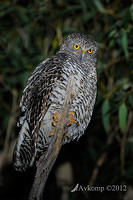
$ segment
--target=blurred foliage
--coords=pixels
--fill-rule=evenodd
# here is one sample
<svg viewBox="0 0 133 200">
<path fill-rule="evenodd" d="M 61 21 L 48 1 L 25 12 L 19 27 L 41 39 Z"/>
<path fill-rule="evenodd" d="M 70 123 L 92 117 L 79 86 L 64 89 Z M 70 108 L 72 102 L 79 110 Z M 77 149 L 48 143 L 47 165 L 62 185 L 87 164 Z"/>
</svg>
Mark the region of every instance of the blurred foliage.
<svg viewBox="0 0 133 200">
<path fill-rule="evenodd" d="M 18 105 L 24 88 L 26 84 L 27 79 L 33 70 L 41 61 L 55 53 L 66 36 L 73 32 L 82 32 L 91 35 L 99 44 L 99 55 L 97 67 L 98 75 L 98 93 L 95 108 L 91 122 L 85 134 L 78 143 L 74 142 L 63 147 L 62 153 L 59 156 L 57 163 L 63 162 L 61 155 L 72 164 L 74 173 L 74 185 L 80 182 L 81 185 L 90 184 L 98 186 L 105 186 L 110 184 L 119 185 L 124 184 L 133 191 L 133 108 L 133 1 L 107 0 L 33 0 L 26 1 L 14 0 L 5 0 L 0 2 L 0 153 L 0 166 L 1 170 L 0 179 L 0 184 L 2 193 L 1 199 L 19 199 L 15 192 L 17 190 L 22 193 L 20 199 L 24 199 L 24 193 L 29 192 L 23 186 L 28 180 L 24 174 L 24 179 L 12 169 L 11 161 L 13 148 L 15 140 L 18 134 L 16 123 L 19 113 Z M 117 191 L 113 193 L 109 192 L 104 192 L 99 194 L 98 199 L 125 199 L 128 192 Z M 69 199 L 73 200 L 80 199 L 97 198 L 97 193 L 93 192 L 69 193 Z M 49 182 L 51 189 L 47 189 L 47 196 L 56 199 L 55 194 L 61 199 L 57 186 Z M 21 180 L 21 185 L 17 185 Z"/>
</svg>

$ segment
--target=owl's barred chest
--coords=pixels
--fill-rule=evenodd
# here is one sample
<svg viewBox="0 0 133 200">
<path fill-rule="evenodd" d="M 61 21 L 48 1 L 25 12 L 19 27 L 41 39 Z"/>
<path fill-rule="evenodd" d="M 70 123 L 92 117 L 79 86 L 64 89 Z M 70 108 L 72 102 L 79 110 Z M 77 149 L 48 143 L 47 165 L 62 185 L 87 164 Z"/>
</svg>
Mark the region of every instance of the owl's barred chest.
<svg viewBox="0 0 133 200">
<path fill-rule="evenodd" d="M 51 93 L 50 97 L 49 97 L 51 101 L 51 105 L 49 109 L 49 113 L 52 113 L 49 115 L 52 115 L 58 113 L 62 107 L 64 103 L 65 99 L 67 85 L 69 81 L 71 74 L 74 78 L 74 83 L 73 88 L 68 88 L 72 91 L 74 91 L 74 99 L 73 99 L 71 104 L 70 111 L 73 111 L 75 114 L 74 118 L 76 122 L 75 124 L 72 124 L 72 126 L 68 128 L 68 132 L 71 139 L 72 140 L 76 139 L 74 138 L 79 138 L 84 132 L 84 131 L 87 127 L 91 118 L 91 117 L 96 96 L 96 80 L 95 82 L 96 76 L 95 71 L 88 75 L 79 67 L 81 66 L 77 67 L 76 65 L 70 65 L 69 62 L 66 62 L 65 67 L 64 67 L 61 75 L 62 77 L 62 81 L 58 80 L 57 80 L 55 85 Z M 65 142 L 69 142 L 67 137 Z"/>
<path fill-rule="evenodd" d="M 65 65 L 62 70 L 61 77 L 61 81 L 60 79 L 56 81 L 55 85 L 52 91 L 51 92 L 50 99 L 53 104 L 55 103 L 57 108 L 59 104 L 59 108 L 62 104 L 63 106 L 64 98 L 65 100 L 66 90 L 67 86 L 71 75 L 72 77 L 73 75 L 74 83 L 69 89 L 73 92 L 74 90 L 76 94 L 76 97 L 81 98 L 84 92 L 85 89 L 86 91 L 86 96 L 88 92 L 89 94 L 90 86 L 89 80 L 88 78 L 80 68 L 79 66 L 78 69 L 76 64 L 71 65 L 71 62 L 70 64 L 68 60 L 65 64 Z"/>
</svg>

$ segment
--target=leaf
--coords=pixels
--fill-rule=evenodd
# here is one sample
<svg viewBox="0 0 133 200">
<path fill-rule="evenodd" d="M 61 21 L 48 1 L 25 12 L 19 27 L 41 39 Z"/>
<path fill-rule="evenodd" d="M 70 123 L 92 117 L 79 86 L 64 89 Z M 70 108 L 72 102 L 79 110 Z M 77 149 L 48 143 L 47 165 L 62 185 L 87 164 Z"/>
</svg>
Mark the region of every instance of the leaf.
<svg viewBox="0 0 133 200">
<path fill-rule="evenodd" d="M 133 109 L 133 94 L 130 94 L 129 98 L 128 99 L 129 102 Z"/>
<path fill-rule="evenodd" d="M 109 111 L 110 107 L 108 99 L 107 99 L 103 102 L 102 109 L 102 120 L 104 128 L 107 134 L 109 132 L 110 124 L 110 115 Z"/>
<path fill-rule="evenodd" d="M 109 33 L 109 37 L 111 37 L 115 35 L 117 31 L 118 30 L 114 29 Z"/>
<path fill-rule="evenodd" d="M 130 7 L 130 13 L 132 21 L 133 21 L 133 2 Z"/>
<path fill-rule="evenodd" d="M 125 54 L 126 59 L 128 59 L 128 43 L 127 34 L 123 28 L 122 33 L 122 47 Z"/>
<path fill-rule="evenodd" d="M 131 136 L 130 138 L 129 136 L 128 142 L 133 143 L 133 136 Z"/>
<path fill-rule="evenodd" d="M 115 40 L 113 38 L 111 41 L 110 39 L 109 46 L 110 48 L 114 46 L 115 42 Z"/>
<path fill-rule="evenodd" d="M 94 3 L 97 8 L 99 11 L 103 11 L 104 10 L 104 6 L 102 4 L 99 0 L 95 0 Z"/>
<path fill-rule="evenodd" d="M 125 103 L 122 103 L 119 108 L 118 112 L 119 120 L 119 125 L 122 132 L 126 131 L 125 130 L 127 117 L 127 105 L 126 107 Z"/>
</svg>

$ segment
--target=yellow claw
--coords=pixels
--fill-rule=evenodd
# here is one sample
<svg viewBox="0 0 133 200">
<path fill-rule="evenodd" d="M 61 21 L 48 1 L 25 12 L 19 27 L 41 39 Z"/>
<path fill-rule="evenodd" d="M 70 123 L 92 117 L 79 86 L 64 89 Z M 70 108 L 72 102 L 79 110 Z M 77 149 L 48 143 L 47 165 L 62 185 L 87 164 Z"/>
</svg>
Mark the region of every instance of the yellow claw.
<svg viewBox="0 0 133 200">
<path fill-rule="evenodd" d="M 58 119 L 57 120 L 58 113 L 56 113 L 53 115 L 54 121 L 56 121 L 57 123 Z"/>
<path fill-rule="evenodd" d="M 75 116 L 75 112 L 73 111 L 69 111 L 69 113 L 67 114 L 74 116 Z"/>
<path fill-rule="evenodd" d="M 70 137 L 68 133 L 65 135 L 68 137 Z"/>
<path fill-rule="evenodd" d="M 49 137 L 53 136 L 55 131 L 53 131 L 49 136 Z"/>
<path fill-rule="evenodd" d="M 54 126 L 54 129 L 52 133 L 51 132 L 49 136 L 53 136 L 55 132 L 56 122 L 57 124 L 58 118 L 57 120 L 58 113 L 54 113 L 56 114 L 53 114 L 53 119 L 52 126 Z"/>
<path fill-rule="evenodd" d="M 70 122 L 68 122 L 67 125 L 68 126 L 72 125 L 72 123 Z"/>
<path fill-rule="evenodd" d="M 53 121 L 52 124 L 54 126 L 56 126 L 56 121 Z"/>
<path fill-rule="evenodd" d="M 68 120 L 73 123 L 76 123 L 75 119 L 69 116 L 68 115 Z"/>
<path fill-rule="evenodd" d="M 68 117 L 69 123 L 68 121 L 67 126 L 71 126 L 73 124 L 71 123 L 76 123 L 76 121 L 73 117 L 69 116 Z M 73 111 L 69 111 L 69 113 L 67 114 L 74 116 L 75 116 L 75 112 Z"/>
</svg>

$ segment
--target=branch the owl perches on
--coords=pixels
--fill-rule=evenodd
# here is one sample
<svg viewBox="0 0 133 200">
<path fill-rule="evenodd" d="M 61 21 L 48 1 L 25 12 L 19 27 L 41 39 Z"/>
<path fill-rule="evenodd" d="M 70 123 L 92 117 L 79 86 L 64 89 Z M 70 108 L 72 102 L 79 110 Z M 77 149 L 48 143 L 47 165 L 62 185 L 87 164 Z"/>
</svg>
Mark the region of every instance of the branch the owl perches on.
<svg viewBox="0 0 133 200">
<path fill-rule="evenodd" d="M 64 136 L 64 128 L 66 125 L 69 109 L 73 99 L 74 99 L 76 95 L 76 91 L 74 90 L 75 82 L 74 76 L 75 75 L 71 74 L 68 82 L 66 91 L 65 100 L 61 110 L 60 111 L 58 115 L 58 123 L 56 127 L 52 142 L 49 147 L 45 155 L 44 153 L 39 159 L 36 164 L 37 170 L 36 168 L 36 173 L 32 187 L 29 197 L 29 200 L 41 200 L 43 195 L 43 190 L 49 174 L 55 162 L 62 145 Z"/>
</svg>

